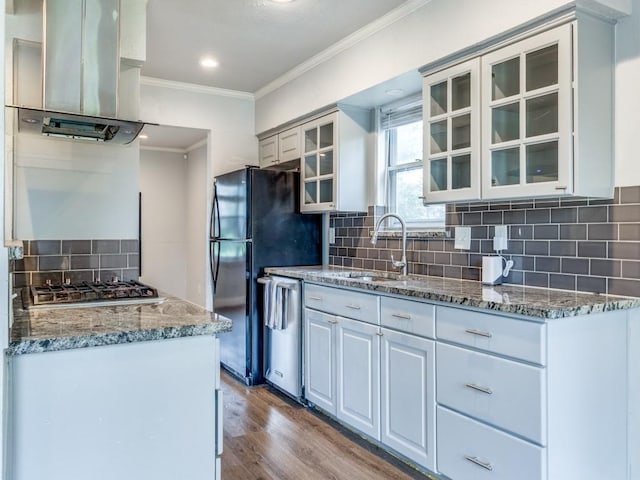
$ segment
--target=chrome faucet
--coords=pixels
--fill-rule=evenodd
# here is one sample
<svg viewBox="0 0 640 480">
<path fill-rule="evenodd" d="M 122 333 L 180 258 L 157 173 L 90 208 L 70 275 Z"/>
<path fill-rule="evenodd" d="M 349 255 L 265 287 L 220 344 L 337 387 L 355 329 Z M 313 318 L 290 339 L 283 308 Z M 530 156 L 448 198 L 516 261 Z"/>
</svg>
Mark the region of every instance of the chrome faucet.
<svg viewBox="0 0 640 480">
<path fill-rule="evenodd" d="M 392 217 L 396 218 L 400 222 L 402 229 L 402 257 L 400 261 L 395 261 L 392 254 L 391 259 L 393 266 L 397 268 L 401 268 L 401 274 L 406 277 L 407 273 L 406 246 L 406 225 L 403 219 L 398 215 L 394 213 L 386 213 L 379 218 L 376 224 L 373 235 L 371 239 L 371 244 L 375 245 L 377 241 L 379 230 L 381 226 L 383 221 L 387 218 Z"/>
</svg>

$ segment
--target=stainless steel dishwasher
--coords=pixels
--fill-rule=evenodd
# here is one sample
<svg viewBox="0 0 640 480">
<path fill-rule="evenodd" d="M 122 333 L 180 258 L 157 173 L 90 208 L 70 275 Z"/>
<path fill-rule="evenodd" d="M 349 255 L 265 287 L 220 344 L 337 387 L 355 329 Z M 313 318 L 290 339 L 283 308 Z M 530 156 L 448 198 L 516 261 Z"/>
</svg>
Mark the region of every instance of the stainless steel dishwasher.
<svg viewBox="0 0 640 480">
<path fill-rule="evenodd" d="M 268 276 L 257 279 L 264 287 L 263 298 L 264 352 L 265 378 L 268 383 L 296 400 L 301 402 L 302 390 L 302 336 L 301 281 L 284 277 Z M 278 313 L 282 316 L 274 321 L 270 316 Z"/>
</svg>

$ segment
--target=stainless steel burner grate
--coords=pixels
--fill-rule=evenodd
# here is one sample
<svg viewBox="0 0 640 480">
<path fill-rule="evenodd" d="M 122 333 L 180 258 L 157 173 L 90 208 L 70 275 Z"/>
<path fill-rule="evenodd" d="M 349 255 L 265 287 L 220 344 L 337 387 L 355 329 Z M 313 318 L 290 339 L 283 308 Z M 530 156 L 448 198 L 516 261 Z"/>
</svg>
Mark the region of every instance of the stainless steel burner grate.
<svg viewBox="0 0 640 480">
<path fill-rule="evenodd" d="M 158 290 L 137 281 L 132 280 L 130 281 L 100 282 L 86 282 L 57 285 L 30 286 L 30 298 L 32 305 L 42 305 L 87 302 L 94 302 L 106 300 L 118 300 L 145 299 L 158 298 Z"/>
</svg>

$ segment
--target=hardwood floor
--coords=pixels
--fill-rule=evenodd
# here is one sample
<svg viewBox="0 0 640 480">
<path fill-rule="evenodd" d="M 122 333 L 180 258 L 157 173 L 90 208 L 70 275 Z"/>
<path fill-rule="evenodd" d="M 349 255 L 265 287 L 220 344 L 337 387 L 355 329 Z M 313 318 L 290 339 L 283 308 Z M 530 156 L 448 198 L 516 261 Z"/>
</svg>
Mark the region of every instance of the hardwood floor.
<svg viewBox="0 0 640 480">
<path fill-rule="evenodd" d="M 224 396 L 224 450 L 222 456 L 222 480 L 313 480 L 317 479 L 346 480 L 406 480 L 410 479 L 425 480 L 430 478 L 410 468 L 380 449 L 369 444 L 334 422 L 327 422 L 327 418 L 301 406 L 266 387 L 246 387 L 223 372 L 222 385 Z"/>
</svg>

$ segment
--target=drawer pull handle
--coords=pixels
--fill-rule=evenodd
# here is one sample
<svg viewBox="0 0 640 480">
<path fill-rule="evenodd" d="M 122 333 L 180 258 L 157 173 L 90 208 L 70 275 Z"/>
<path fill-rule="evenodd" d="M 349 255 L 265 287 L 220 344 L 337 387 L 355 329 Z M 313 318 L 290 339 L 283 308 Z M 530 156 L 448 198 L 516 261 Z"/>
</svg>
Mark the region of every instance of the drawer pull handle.
<svg viewBox="0 0 640 480">
<path fill-rule="evenodd" d="M 307 297 L 311 300 L 320 301 L 322 301 L 322 297 L 312 296 Z"/>
<path fill-rule="evenodd" d="M 337 324 L 338 322 L 337 320 L 333 319 L 329 319 L 328 321 L 327 319 L 328 323 L 333 324 Z"/>
<path fill-rule="evenodd" d="M 381 337 L 381 336 L 385 335 L 381 332 L 377 332 L 376 335 Z"/>
<path fill-rule="evenodd" d="M 491 471 L 493 470 L 493 466 L 489 463 L 487 463 L 483 462 L 476 457 L 467 455 L 465 455 L 465 459 L 468 461 L 485 469 Z"/>
<path fill-rule="evenodd" d="M 470 383 L 466 383 L 468 384 L 465 384 L 465 387 L 484 393 L 490 395 L 493 393 L 491 389 L 487 387 L 483 387 L 475 384 Z"/>
<path fill-rule="evenodd" d="M 489 338 L 493 337 L 491 333 L 478 330 L 474 329 L 467 329 L 464 331 L 470 334 Z"/>
<path fill-rule="evenodd" d="M 411 315 L 396 313 L 394 313 L 390 316 L 397 318 L 407 320 L 411 320 Z"/>
<path fill-rule="evenodd" d="M 355 305 L 349 304 L 347 305 L 346 306 L 346 307 L 352 309 L 356 310 L 360 310 L 362 308 L 358 305 Z"/>
</svg>

